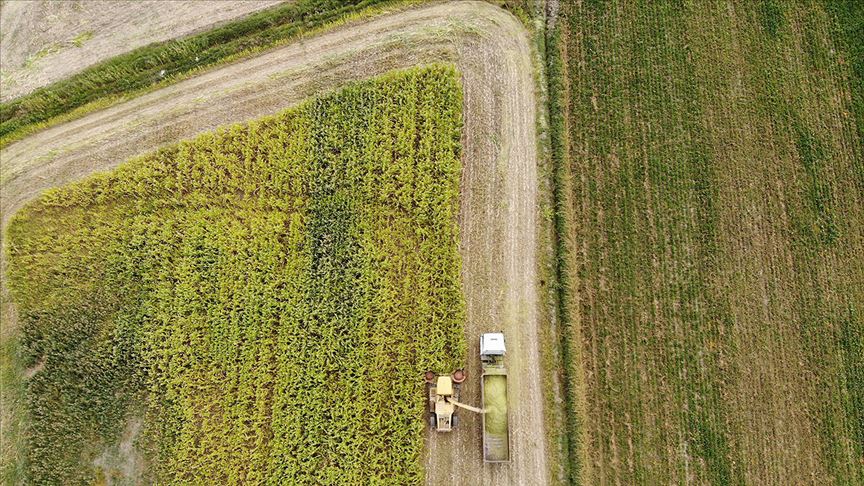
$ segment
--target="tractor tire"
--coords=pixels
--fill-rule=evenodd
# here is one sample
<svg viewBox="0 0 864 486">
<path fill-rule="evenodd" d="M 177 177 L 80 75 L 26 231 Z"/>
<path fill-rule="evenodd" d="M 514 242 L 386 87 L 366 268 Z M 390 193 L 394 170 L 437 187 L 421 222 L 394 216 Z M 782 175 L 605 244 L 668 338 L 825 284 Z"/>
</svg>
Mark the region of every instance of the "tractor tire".
<svg viewBox="0 0 864 486">
<path fill-rule="evenodd" d="M 458 424 L 459 423 L 458 416 L 457 416 L 454 414 L 451 419 L 451 426 L 455 428 Z"/>
<path fill-rule="evenodd" d="M 434 413 L 430 413 L 429 420 L 429 424 L 432 429 L 435 429 L 437 426 L 437 418 L 435 414 Z"/>
</svg>

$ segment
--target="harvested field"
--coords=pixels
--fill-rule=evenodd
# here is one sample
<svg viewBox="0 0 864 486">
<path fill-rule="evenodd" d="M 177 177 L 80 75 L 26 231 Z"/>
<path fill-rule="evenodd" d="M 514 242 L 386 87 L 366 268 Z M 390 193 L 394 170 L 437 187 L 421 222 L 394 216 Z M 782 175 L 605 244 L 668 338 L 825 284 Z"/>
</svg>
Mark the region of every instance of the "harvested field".
<svg viewBox="0 0 864 486">
<path fill-rule="evenodd" d="M 144 45 L 190 34 L 196 31 L 209 28 L 215 24 L 277 4 L 282 0 L 183 0 L 170 2 L 149 0 L 135 2 L 106 0 L 96 2 L 36 0 L 32 1 L 5 1 L 0 4 L 0 45 L 3 53 L 0 63 L 3 87 L 0 99 L 6 101 L 71 75 L 95 63 Z"/>
<path fill-rule="evenodd" d="M 853 63 L 833 15 L 819 2 L 638 2 L 562 2 L 561 39 L 565 62 L 566 163 L 562 174 L 565 223 L 569 366 L 574 475 L 585 484 L 861 484 L 864 480 L 864 165 L 864 149 L 855 120 Z"/>
<path fill-rule="evenodd" d="M 463 171 L 459 217 L 463 266 L 462 280 L 467 304 L 466 340 L 473 345 L 481 332 L 503 329 L 508 337 L 508 357 L 512 464 L 487 469 L 482 465 L 478 418 L 465 414 L 459 430 L 448 437 L 427 437 L 427 482 L 461 484 L 543 484 L 547 482 L 546 442 L 539 351 L 537 346 L 536 191 L 535 101 L 530 48 L 526 32 L 516 19 L 494 6 L 477 2 L 460 2 L 417 8 L 341 28 L 177 84 L 123 104 L 47 130 L 3 148 L 3 220 L 45 188 L 54 187 L 116 165 L 120 160 L 230 122 L 248 119 L 293 105 L 309 95 L 395 68 L 437 61 L 454 62 L 463 74 L 464 108 Z M 467 360 L 470 376 L 480 377 L 476 349 L 469 348 Z M 479 403 L 479 385 L 472 380 L 462 397 L 470 403 Z"/>
</svg>

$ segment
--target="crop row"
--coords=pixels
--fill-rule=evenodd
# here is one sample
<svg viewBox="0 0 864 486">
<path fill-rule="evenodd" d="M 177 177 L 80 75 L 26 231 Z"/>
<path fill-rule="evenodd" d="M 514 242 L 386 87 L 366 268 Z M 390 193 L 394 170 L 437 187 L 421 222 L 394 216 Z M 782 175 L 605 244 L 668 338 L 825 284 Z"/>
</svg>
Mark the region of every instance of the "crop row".
<svg viewBox="0 0 864 486">
<path fill-rule="evenodd" d="M 19 307 L 27 364 L 41 368 L 27 383 L 29 480 L 75 484 L 119 474 L 116 466 L 93 467 L 94 459 L 119 440 L 127 423 L 143 418 L 143 429 L 134 442 L 150 466 L 144 477 L 161 482 L 190 484 L 415 484 L 420 482 L 424 400 L 420 376 L 425 369 L 450 370 L 464 359 L 464 306 L 460 286 L 457 221 L 462 94 L 453 69 L 436 66 L 395 73 L 325 95 L 275 117 L 225 128 L 124 164 L 117 170 L 50 192 L 18 214 L 10 226 L 10 284 Z"/>
</svg>

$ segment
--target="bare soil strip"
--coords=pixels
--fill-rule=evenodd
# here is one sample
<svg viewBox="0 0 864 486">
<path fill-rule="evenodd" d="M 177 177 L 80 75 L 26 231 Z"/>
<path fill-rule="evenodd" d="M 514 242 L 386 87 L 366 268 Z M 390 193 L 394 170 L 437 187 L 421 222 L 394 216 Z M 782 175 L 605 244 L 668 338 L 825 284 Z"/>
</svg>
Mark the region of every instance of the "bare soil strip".
<svg viewBox="0 0 864 486">
<path fill-rule="evenodd" d="M 512 462 L 507 465 L 483 465 L 479 417 L 463 412 L 458 430 L 450 435 L 428 435 L 426 459 L 428 484 L 544 484 L 549 482 L 538 332 L 536 111 L 532 61 L 528 35 L 517 19 L 499 8 L 480 2 L 457 2 L 417 8 L 351 25 L 239 62 L 42 132 L 7 147 L 2 152 L 2 227 L 14 212 L 45 189 L 77 180 L 97 171 L 110 169 L 128 158 L 224 124 L 248 120 L 292 106 L 309 95 L 393 69 L 433 62 L 452 62 L 462 71 L 464 92 L 463 178 L 460 218 L 464 289 L 467 301 L 466 335 L 470 345 L 467 361 L 469 377 L 462 399 L 469 403 L 479 403 L 479 366 L 477 342 L 482 331 L 503 330 L 508 338 L 509 396 Z"/>
<path fill-rule="evenodd" d="M 3 89 L 0 98 L 5 101 L 28 93 L 36 89 L 69 76 L 100 61 L 148 44 L 184 36 L 273 5 L 282 0 L 185 0 L 168 2 L 149 0 L 134 2 L 113 0 L 92 2 L 39 0 L 30 2 L 10 1 L 0 3 L 0 48 L 3 52 L 0 67 L 2 73 Z"/>
</svg>

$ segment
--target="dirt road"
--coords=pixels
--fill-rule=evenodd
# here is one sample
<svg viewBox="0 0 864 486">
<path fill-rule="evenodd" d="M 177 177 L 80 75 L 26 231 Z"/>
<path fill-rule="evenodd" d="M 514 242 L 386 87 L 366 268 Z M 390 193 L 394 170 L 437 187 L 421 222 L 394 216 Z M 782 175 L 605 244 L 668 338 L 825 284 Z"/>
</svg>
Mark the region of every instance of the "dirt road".
<svg viewBox="0 0 864 486">
<path fill-rule="evenodd" d="M 0 58 L 3 87 L 0 97 L 5 101 L 66 77 L 94 63 L 151 43 L 183 36 L 275 4 L 283 0 L 191 0 L 170 1 L 160 0 L 128 1 L 106 0 L 85 2 L 79 1 L 36 0 L 32 1 L 5 1 L 0 4 L 0 48 L 4 54 Z"/>
<path fill-rule="evenodd" d="M 225 124 L 254 118 L 289 107 L 313 93 L 397 68 L 439 61 L 455 63 L 463 74 L 465 127 L 460 222 L 464 288 L 467 300 L 468 369 L 471 374 L 462 398 L 468 403 L 479 403 L 478 339 L 481 332 L 503 329 L 508 339 L 509 395 L 512 464 L 487 466 L 482 463 L 479 418 L 462 412 L 459 430 L 450 435 L 428 435 L 426 452 L 427 484 L 543 485 L 549 482 L 538 333 L 537 218 L 537 168 L 534 81 L 528 35 L 516 18 L 496 7 L 481 2 L 459 2 L 421 7 L 354 24 L 233 64 L 147 95 L 39 133 L 2 150 L 2 226 L 16 209 L 43 190 L 113 167 L 129 157 Z"/>
</svg>

